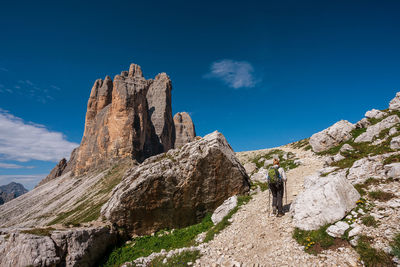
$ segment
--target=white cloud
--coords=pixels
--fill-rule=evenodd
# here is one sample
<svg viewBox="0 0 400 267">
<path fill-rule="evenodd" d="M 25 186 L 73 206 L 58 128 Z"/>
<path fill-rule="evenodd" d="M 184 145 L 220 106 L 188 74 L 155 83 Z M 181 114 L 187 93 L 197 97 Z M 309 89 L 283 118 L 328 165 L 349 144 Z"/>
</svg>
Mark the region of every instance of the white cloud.
<svg viewBox="0 0 400 267">
<path fill-rule="evenodd" d="M 255 86 L 259 82 L 254 76 L 254 68 L 249 62 L 245 61 L 236 61 L 228 59 L 224 59 L 219 61 L 213 62 L 210 67 L 210 72 L 204 76 L 207 78 L 216 78 L 221 80 L 229 86 L 236 89 L 244 87 L 250 88 Z"/>
<path fill-rule="evenodd" d="M 5 111 L 0 109 L 0 157 L 6 160 L 14 160 L 22 162 L 26 162 L 30 160 L 37 160 L 58 162 L 63 157 L 68 158 L 71 152 L 78 144 L 67 141 L 62 133 L 52 131 L 48 130 L 45 126 L 27 122 L 25 122 L 20 118 L 14 116 Z"/>
<path fill-rule="evenodd" d="M 22 184 L 29 190 L 33 189 L 35 185 L 37 185 L 41 180 L 47 176 L 47 174 L 36 174 L 34 175 L 0 175 L 0 185 L 5 185 L 10 183 L 13 182 L 21 183 Z"/>
<path fill-rule="evenodd" d="M 26 166 L 10 163 L 4 163 L 0 162 L 0 168 L 7 169 L 31 169 L 35 167 L 32 166 Z"/>
</svg>

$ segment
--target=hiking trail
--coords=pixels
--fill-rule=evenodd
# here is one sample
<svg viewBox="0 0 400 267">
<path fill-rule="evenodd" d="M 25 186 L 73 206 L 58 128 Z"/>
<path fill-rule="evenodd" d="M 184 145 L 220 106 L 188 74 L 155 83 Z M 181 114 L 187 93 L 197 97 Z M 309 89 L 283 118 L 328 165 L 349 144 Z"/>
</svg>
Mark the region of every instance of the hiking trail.
<svg viewBox="0 0 400 267">
<path fill-rule="evenodd" d="M 268 190 L 255 194 L 250 202 L 242 206 L 231 218 L 232 223 L 221 232 L 201 250 L 203 256 L 196 262 L 195 266 L 319 266 L 357 266 L 358 254 L 349 246 L 324 251 L 316 256 L 306 253 L 303 248 L 292 237 L 294 227 L 291 216 L 288 212 L 282 217 L 269 216 L 268 209 Z M 311 152 L 293 148 L 287 145 L 277 148 L 284 151 L 293 153 L 303 162 L 300 166 L 287 172 L 287 195 L 288 204 L 292 203 L 298 193 L 302 190 L 305 177 L 314 173 L 323 167 L 323 159 Z M 244 157 L 267 151 L 267 150 L 240 152 L 238 157 Z M 286 204 L 284 196 L 283 203 Z"/>
</svg>

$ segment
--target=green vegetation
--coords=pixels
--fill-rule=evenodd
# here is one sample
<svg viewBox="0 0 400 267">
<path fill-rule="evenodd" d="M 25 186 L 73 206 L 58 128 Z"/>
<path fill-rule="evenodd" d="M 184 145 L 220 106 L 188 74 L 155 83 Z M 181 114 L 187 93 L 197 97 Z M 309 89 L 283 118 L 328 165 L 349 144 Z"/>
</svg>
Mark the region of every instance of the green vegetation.
<svg viewBox="0 0 400 267">
<path fill-rule="evenodd" d="M 383 164 L 385 165 L 393 163 L 397 163 L 400 162 L 400 155 L 398 154 L 396 155 L 392 155 L 384 160 Z"/>
<path fill-rule="evenodd" d="M 378 224 L 378 223 L 373 216 L 369 215 L 366 215 L 361 218 L 363 224 L 367 226 L 376 228 Z"/>
<path fill-rule="evenodd" d="M 364 262 L 365 266 L 369 267 L 369 266 L 373 267 L 378 266 L 395 266 L 392 261 L 389 255 L 382 251 L 383 250 L 378 250 L 374 248 L 370 245 L 371 239 L 365 236 L 360 236 L 360 237 L 357 243 L 356 250 L 360 256 L 360 259 Z"/>
<path fill-rule="evenodd" d="M 362 184 L 355 184 L 354 187 L 358 192 L 361 196 L 364 196 L 367 192 L 363 189 L 365 189 L 365 186 Z"/>
<path fill-rule="evenodd" d="M 22 230 L 21 233 L 30 234 L 40 236 L 50 236 L 51 232 L 55 230 L 57 230 L 53 228 L 50 227 L 46 228 L 39 228 L 26 230 Z"/>
<path fill-rule="evenodd" d="M 305 251 L 311 254 L 317 254 L 323 250 L 325 250 L 335 244 L 335 239 L 327 234 L 326 229 L 330 226 L 329 224 L 322 227 L 317 230 L 310 231 L 302 230 L 296 227 L 292 237 L 301 245 L 305 246 Z"/>
<path fill-rule="evenodd" d="M 193 263 L 201 256 L 200 252 L 197 250 L 195 251 L 185 251 L 175 255 L 170 258 L 167 258 L 167 262 L 163 264 L 163 260 L 167 257 L 158 257 L 153 260 L 150 264 L 150 266 L 165 267 L 186 266 L 190 266 L 186 263 L 192 262 Z"/>
<path fill-rule="evenodd" d="M 306 150 L 308 150 L 308 149 L 306 149 L 309 145 L 309 149 L 310 149 L 311 149 L 311 146 L 309 144 L 309 138 L 305 138 L 307 139 L 303 139 L 296 142 L 294 142 L 290 144 L 293 148 L 297 149 L 301 149 L 302 148 Z"/>
<path fill-rule="evenodd" d="M 257 167 L 258 168 L 264 167 L 264 161 L 259 162 L 260 158 L 265 158 L 266 160 L 270 160 L 274 158 L 274 156 L 278 157 L 280 162 L 280 166 L 286 170 L 293 169 L 297 167 L 298 167 L 298 165 L 294 163 L 295 159 L 295 155 L 293 153 L 289 152 L 287 154 L 287 159 L 282 158 L 285 154 L 285 152 L 284 151 L 277 149 L 273 149 L 275 150 L 272 150 L 267 153 L 258 155 L 251 160 Z M 265 167 L 267 168 L 273 165 L 272 164 L 267 166 Z"/>
<path fill-rule="evenodd" d="M 208 231 L 204 240 L 204 242 L 208 242 L 214 238 L 214 236 L 220 232 L 229 225 L 230 225 L 229 219 L 237 212 L 240 207 L 241 206 L 247 203 L 251 200 L 251 196 L 239 196 L 238 199 L 238 203 L 236 207 L 229 212 L 227 216 L 224 217 L 221 222 L 220 222 Z"/>
<path fill-rule="evenodd" d="M 368 193 L 368 196 L 373 199 L 376 200 L 383 201 L 387 201 L 395 197 L 395 195 L 394 194 L 390 192 L 386 192 L 381 190 L 376 190 L 378 191 L 372 191 Z"/>
<path fill-rule="evenodd" d="M 103 260 L 102 267 L 120 266 L 123 262 L 132 261 L 140 257 L 145 257 L 154 252 L 160 252 L 162 249 L 169 250 L 195 245 L 195 239 L 199 233 L 207 232 L 204 243 L 212 240 L 216 234 L 223 230 L 227 226 L 231 223 L 228 221 L 232 216 L 232 215 L 238 211 L 239 207 L 250 201 L 251 196 L 238 196 L 238 204 L 221 222 L 214 226 L 211 220 L 211 216 L 209 213 L 200 223 L 183 228 L 170 231 L 162 230 L 150 236 L 143 236 L 132 239 L 132 243 L 123 245 L 122 247 L 116 247 L 107 258 Z M 185 254 L 181 257 L 194 259 L 194 255 Z"/>
<path fill-rule="evenodd" d="M 392 250 L 392 254 L 398 258 L 400 258 L 400 233 L 399 233 L 395 235 L 394 240 L 390 243 Z"/>
<path fill-rule="evenodd" d="M 51 226 L 55 224 L 62 223 L 66 225 L 78 225 L 81 223 L 89 222 L 98 219 L 100 216 L 100 211 L 102 206 L 108 201 L 111 192 L 115 186 L 119 184 L 123 176 L 128 168 L 132 165 L 123 162 L 118 164 L 111 168 L 108 172 L 98 183 L 94 185 L 91 195 L 84 196 L 76 202 L 73 209 L 66 212 L 61 213 L 47 225 Z"/>
<path fill-rule="evenodd" d="M 163 249 L 170 250 L 190 246 L 195 244 L 195 239 L 197 235 L 210 229 L 213 225 L 210 213 L 198 224 L 168 232 L 168 233 L 164 230 L 158 232 L 152 236 L 142 236 L 133 239 L 131 244 L 127 244 L 121 247 L 115 248 L 114 249 L 102 265 L 103 267 L 110 266 L 119 266 L 125 262 L 134 260 L 138 258 L 147 256 L 154 252 L 159 252 Z"/>
<path fill-rule="evenodd" d="M 252 182 L 251 185 L 251 189 L 255 190 L 253 189 L 255 189 L 259 186 L 262 192 L 266 191 L 267 189 L 268 191 L 268 183 L 256 182 Z"/>
</svg>

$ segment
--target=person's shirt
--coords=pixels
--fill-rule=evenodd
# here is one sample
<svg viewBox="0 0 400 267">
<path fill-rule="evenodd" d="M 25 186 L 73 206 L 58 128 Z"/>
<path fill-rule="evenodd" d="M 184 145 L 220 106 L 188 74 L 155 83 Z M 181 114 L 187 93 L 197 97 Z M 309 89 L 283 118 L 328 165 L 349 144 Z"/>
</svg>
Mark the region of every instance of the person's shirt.
<svg viewBox="0 0 400 267">
<path fill-rule="evenodd" d="M 278 165 L 273 165 L 272 168 L 279 168 L 278 171 L 280 176 L 283 181 L 287 181 L 286 173 L 285 172 L 283 168 Z M 267 177 L 266 177 L 268 181 L 269 176 L 267 171 Z"/>
</svg>

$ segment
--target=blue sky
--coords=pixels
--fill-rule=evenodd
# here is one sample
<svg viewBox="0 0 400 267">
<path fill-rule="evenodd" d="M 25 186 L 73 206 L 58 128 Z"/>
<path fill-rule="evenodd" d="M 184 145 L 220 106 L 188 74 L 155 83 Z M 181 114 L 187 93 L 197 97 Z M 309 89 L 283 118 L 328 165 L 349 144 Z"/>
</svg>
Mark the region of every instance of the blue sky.
<svg viewBox="0 0 400 267">
<path fill-rule="evenodd" d="M 151 78 L 160 72 L 166 72 L 173 80 L 173 112 L 190 111 L 198 134 L 202 136 L 215 130 L 222 131 L 236 152 L 277 146 L 308 137 L 341 119 L 357 122 L 371 108 L 385 109 L 400 87 L 400 36 L 399 1 L 285 1 L 199 1 L 23 1 L 2 3 L 0 11 L 1 38 L 0 47 L 0 185 L 16 180 L 30 188 L 46 175 L 61 157 L 68 156 L 72 147 L 79 143 L 82 137 L 87 100 L 94 81 L 107 75 L 113 76 L 128 68 L 130 63 L 138 63 L 142 68 L 146 78 Z"/>
</svg>

